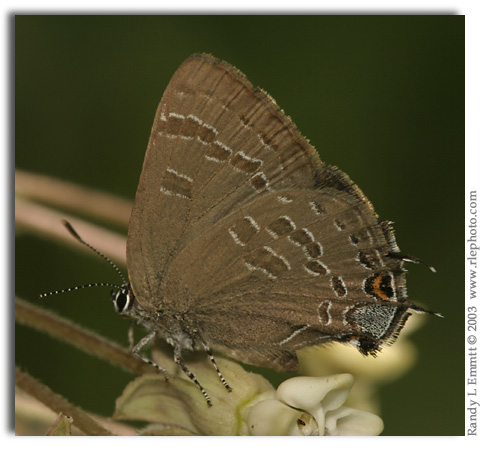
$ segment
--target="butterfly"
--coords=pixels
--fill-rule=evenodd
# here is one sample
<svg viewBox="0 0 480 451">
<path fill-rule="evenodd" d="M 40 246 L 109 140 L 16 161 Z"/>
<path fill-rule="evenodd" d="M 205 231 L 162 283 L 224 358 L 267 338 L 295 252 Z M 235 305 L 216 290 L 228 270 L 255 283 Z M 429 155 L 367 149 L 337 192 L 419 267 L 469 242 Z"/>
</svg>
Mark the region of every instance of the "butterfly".
<svg viewBox="0 0 480 451">
<path fill-rule="evenodd" d="M 395 340 L 412 311 L 427 312 L 407 299 L 404 263 L 420 261 L 399 251 L 390 222 L 379 219 L 371 204 L 356 184 L 342 171 L 321 161 L 317 152 L 270 96 L 252 85 L 238 69 L 207 54 L 195 54 L 187 59 L 174 74 L 157 109 L 129 224 L 127 247 L 128 281 L 111 294 L 117 313 L 131 318 L 150 332 L 133 349 L 134 353 L 167 375 L 166 371 L 139 352 L 158 336 L 172 345 L 175 361 L 200 389 L 211 406 L 211 399 L 183 360 L 183 351 L 205 350 L 226 388 L 231 390 L 215 362 L 213 350 L 245 363 L 287 372 L 299 371 L 296 350 L 337 341 L 352 343 L 362 354 L 371 355 Z"/>
</svg>

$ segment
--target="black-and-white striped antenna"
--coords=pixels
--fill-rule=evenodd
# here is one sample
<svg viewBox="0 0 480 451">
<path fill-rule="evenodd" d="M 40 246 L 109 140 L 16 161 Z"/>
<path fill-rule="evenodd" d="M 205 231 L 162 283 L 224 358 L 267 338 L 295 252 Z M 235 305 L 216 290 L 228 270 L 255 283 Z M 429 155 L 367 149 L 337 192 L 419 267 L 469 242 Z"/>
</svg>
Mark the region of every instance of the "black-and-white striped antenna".
<svg viewBox="0 0 480 451">
<path fill-rule="evenodd" d="M 62 220 L 62 223 L 73 237 L 82 244 L 84 245 L 108 262 L 112 266 L 123 281 L 123 286 L 119 286 L 118 284 L 106 283 L 92 283 L 74 287 L 60 290 L 57 290 L 39 295 L 40 299 L 56 294 L 60 294 L 74 291 L 85 288 L 96 287 L 102 287 L 106 286 L 114 288 L 121 289 L 129 284 L 123 274 L 115 263 L 109 258 L 90 244 L 83 240 L 77 232 L 70 223 L 66 220 Z"/>
<path fill-rule="evenodd" d="M 85 288 L 96 287 L 108 286 L 109 287 L 120 289 L 123 288 L 118 285 L 109 283 L 89 283 L 91 284 L 87 284 L 70 288 L 52 291 L 53 292 L 44 293 L 39 295 L 39 299 L 42 299 L 48 296 L 70 292 Z"/>
</svg>

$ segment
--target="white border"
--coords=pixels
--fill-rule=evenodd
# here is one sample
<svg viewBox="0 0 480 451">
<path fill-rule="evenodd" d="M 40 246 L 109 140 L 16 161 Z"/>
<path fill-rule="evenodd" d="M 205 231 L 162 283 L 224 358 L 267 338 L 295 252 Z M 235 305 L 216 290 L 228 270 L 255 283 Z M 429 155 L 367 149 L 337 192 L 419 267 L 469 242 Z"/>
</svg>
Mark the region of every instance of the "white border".
<svg viewBox="0 0 480 451">
<path fill-rule="evenodd" d="M 14 43 L 13 13 L 28 13 L 47 14 L 51 12 L 77 13 L 100 12 L 104 13 L 171 12 L 183 13 L 192 12 L 202 13 L 215 12 L 255 12 L 267 14 L 271 12 L 302 13 L 327 13 L 366 14 L 379 12 L 384 13 L 427 13 L 431 11 L 455 12 L 466 17 L 466 97 L 466 192 L 479 188 L 479 136 L 480 122 L 479 111 L 480 101 L 479 88 L 480 72 L 479 68 L 480 42 L 479 2 L 471 1 L 372 1 L 368 2 L 352 1 L 305 1 L 298 0 L 294 2 L 247 0 L 239 2 L 205 0 L 201 2 L 185 1 L 166 2 L 157 0 L 116 1 L 88 0 L 63 2 L 59 1 L 6 1 L 1 4 L 3 29 L 1 50 L 4 67 L 2 74 L 2 90 L 3 104 L 0 136 L 2 136 L 5 149 L 1 154 L 3 159 L 2 211 L 4 215 L 1 224 L 2 249 L 14 252 L 11 243 L 13 231 L 13 203 L 12 199 L 14 155 L 10 154 L 9 144 L 13 144 L 13 110 L 11 105 L 14 73 L 12 68 Z M 385 438 L 379 439 L 345 439 L 340 442 L 335 439 L 321 438 L 325 441 L 317 446 L 353 446 L 356 450 L 391 449 L 404 448 L 409 442 L 426 441 L 450 448 L 456 446 L 472 449 L 474 441 L 460 438 L 437 437 L 413 438 Z M 1 284 L 6 292 L 2 302 L 4 326 L 3 350 L 8 346 L 10 313 L 7 302 L 14 302 L 8 296 L 13 293 L 13 259 L 4 250 L 2 259 Z M 11 380 L 5 379 L 8 369 L 4 368 L 2 376 L 0 405 L 4 407 L 0 412 L 6 440 L 13 440 L 10 431 L 6 430 L 11 409 L 12 389 L 8 384 Z M 218 439 L 214 442 L 196 438 L 180 445 L 196 450 L 213 446 L 221 450 L 246 446 L 243 440 Z M 68 446 L 73 451 L 85 446 L 82 440 L 69 440 L 68 445 L 62 440 L 47 440 L 49 449 Z M 178 439 L 153 437 L 150 444 L 166 450 L 179 446 Z M 268 438 L 268 443 L 276 447 L 291 448 L 293 439 Z M 123 438 L 115 444 L 117 450 L 131 447 L 130 438 Z M 38 440 L 40 438 L 16 438 L 15 440 Z M 90 437 L 86 440 L 98 441 L 107 439 Z M 461 149 L 451 158 L 461 158 Z M 255 443 L 266 440 L 259 438 Z M 310 441 L 306 446 L 314 445 Z"/>
</svg>

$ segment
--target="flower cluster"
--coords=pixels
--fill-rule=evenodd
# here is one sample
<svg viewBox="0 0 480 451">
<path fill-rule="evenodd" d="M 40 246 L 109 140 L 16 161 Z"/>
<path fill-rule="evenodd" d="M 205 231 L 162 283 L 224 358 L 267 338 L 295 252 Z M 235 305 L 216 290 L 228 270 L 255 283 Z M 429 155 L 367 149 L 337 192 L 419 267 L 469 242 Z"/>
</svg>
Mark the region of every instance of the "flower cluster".
<svg viewBox="0 0 480 451">
<path fill-rule="evenodd" d="M 141 420 L 150 424 L 139 433 L 145 435 L 379 435 L 383 429 L 383 421 L 375 414 L 345 406 L 345 402 L 354 383 L 354 377 L 349 374 L 341 374 L 325 377 L 294 377 L 283 382 L 277 390 L 262 376 L 247 371 L 237 363 L 227 359 L 217 359 L 225 377 L 233 388 L 231 393 L 226 391 L 208 361 L 189 362 L 189 367 L 201 381 L 212 400 L 213 406 L 208 407 L 199 389 L 179 372 L 167 383 L 160 375 L 144 375 L 131 382 L 118 400 L 114 418 L 118 420 Z"/>
</svg>

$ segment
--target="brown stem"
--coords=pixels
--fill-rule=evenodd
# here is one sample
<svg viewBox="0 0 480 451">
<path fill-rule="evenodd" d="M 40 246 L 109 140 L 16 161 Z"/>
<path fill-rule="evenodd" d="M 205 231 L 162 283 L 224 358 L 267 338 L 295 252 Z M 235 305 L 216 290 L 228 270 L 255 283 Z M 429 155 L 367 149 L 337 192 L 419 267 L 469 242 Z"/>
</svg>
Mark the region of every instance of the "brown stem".
<svg viewBox="0 0 480 451">
<path fill-rule="evenodd" d="M 15 302 L 15 319 L 20 323 L 34 328 L 72 345 L 90 354 L 101 358 L 132 373 L 138 374 L 142 374 L 155 372 L 155 369 L 134 356 L 131 352 L 104 338 L 75 324 L 70 321 L 40 307 L 35 306 L 30 303 L 16 297 Z"/>
<path fill-rule="evenodd" d="M 63 397 L 53 391 L 49 388 L 32 377 L 28 374 L 15 367 L 15 385 L 43 403 L 56 413 L 62 412 L 73 419 L 73 424 L 86 434 L 92 436 L 108 436 L 113 434 L 95 421 L 81 409 L 73 405 Z"/>
</svg>

